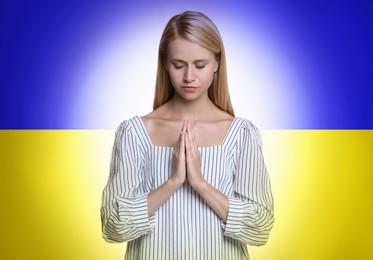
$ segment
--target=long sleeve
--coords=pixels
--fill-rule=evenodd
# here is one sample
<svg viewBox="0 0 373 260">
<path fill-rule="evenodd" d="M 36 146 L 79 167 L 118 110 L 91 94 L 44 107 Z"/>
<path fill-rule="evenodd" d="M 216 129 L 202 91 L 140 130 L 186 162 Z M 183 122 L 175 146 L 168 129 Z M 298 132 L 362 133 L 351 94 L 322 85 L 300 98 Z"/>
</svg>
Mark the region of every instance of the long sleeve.
<svg viewBox="0 0 373 260">
<path fill-rule="evenodd" d="M 252 125 L 250 121 L 246 121 L 245 126 L 241 129 L 239 138 L 235 172 L 233 184 L 234 192 L 234 196 L 229 198 L 229 204 L 227 221 L 223 226 L 225 235 L 236 239 L 246 244 L 259 246 L 264 245 L 267 241 L 274 222 L 273 201 L 269 176 L 264 161 L 262 153 L 262 148 L 260 135 L 256 127 Z"/>
<path fill-rule="evenodd" d="M 109 179 L 103 191 L 102 198 L 101 217 L 103 238 L 109 242 L 123 242 L 135 239 L 152 231 L 154 224 L 154 216 L 148 218 L 147 196 L 149 189 L 146 183 L 146 177 L 143 169 L 144 161 L 144 156 L 143 152 L 140 148 L 140 143 L 134 131 L 131 131 L 132 127 L 126 120 L 117 129 L 113 148 Z"/>
</svg>

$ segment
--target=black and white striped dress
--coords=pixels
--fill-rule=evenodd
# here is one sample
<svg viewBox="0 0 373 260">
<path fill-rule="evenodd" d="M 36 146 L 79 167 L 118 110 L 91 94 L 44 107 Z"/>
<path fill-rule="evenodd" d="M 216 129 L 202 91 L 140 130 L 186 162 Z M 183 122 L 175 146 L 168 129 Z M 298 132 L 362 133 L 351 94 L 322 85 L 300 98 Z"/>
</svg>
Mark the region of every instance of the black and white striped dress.
<svg viewBox="0 0 373 260">
<path fill-rule="evenodd" d="M 262 245 L 266 243 L 274 221 L 272 196 L 269 177 L 265 166 L 261 149 L 261 140 L 257 128 L 249 121 L 240 117 L 235 118 L 220 145 L 199 148 L 201 153 L 201 167 L 204 178 L 213 186 L 229 197 L 229 210 L 226 224 L 218 216 L 193 189 L 187 182 L 169 198 L 152 216 L 148 218 L 147 194 L 165 182 L 171 176 L 173 147 L 153 146 L 141 118 L 137 116 L 123 122 L 117 129 L 113 151 L 109 179 L 103 192 L 101 214 L 103 238 L 109 242 L 128 242 L 125 259 L 199 260 L 220 260 L 249 259 L 246 244 L 255 245 Z"/>
</svg>

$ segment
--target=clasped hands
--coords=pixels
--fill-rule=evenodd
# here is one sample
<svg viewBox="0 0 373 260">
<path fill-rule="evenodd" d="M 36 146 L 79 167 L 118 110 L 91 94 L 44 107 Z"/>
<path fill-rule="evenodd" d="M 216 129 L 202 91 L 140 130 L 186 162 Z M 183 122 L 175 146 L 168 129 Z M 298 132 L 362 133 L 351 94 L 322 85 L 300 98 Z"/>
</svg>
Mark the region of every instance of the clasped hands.
<svg viewBox="0 0 373 260">
<path fill-rule="evenodd" d="M 191 186 L 195 188 L 199 185 L 205 184 L 205 180 L 203 177 L 201 172 L 200 153 L 196 141 L 195 136 L 191 122 L 188 120 L 184 120 L 182 128 L 177 145 L 173 152 L 173 166 L 172 179 L 177 183 L 179 187 L 182 186 L 185 181 L 188 181 Z"/>
</svg>

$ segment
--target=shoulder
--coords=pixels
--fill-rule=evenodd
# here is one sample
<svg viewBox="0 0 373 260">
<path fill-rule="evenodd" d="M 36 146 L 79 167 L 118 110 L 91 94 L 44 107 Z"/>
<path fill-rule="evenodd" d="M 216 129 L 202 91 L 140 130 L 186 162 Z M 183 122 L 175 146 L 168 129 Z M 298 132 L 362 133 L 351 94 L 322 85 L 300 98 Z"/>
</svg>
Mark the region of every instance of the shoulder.
<svg viewBox="0 0 373 260">
<path fill-rule="evenodd" d="M 143 130 L 143 126 L 141 120 L 139 116 L 134 116 L 133 118 L 127 119 L 120 123 L 116 130 L 115 137 L 115 143 L 117 147 L 125 150 L 129 149 L 132 151 L 136 151 L 140 152 L 145 155 L 148 150 L 148 143 L 145 131 Z"/>
<path fill-rule="evenodd" d="M 242 129 L 249 131 L 258 131 L 258 129 L 256 125 L 250 120 L 242 117 L 236 117 L 235 120 L 237 120 L 240 127 Z"/>
<path fill-rule="evenodd" d="M 134 117 L 125 120 L 121 122 L 117 128 L 115 134 L 117 139 L 118 138 L 129 137 L 135 139 L 142 139 L 144 134 L 142 128 L 143 128 L 141 120 L 139 116 L 132 116 Z"/>
<path fill-rule="evenodd" d="M 136 122 L 137 121 L 139 117 L 137 116 L 133 116 L 132 118 L 126 119 L 120 123 L 116 130 L 116 132 L 126 132 L 130 131 L 137 125 Z"/>
<path fill-rule="evenodd" d="M 241 140 L 242 141 L 247 141 L 249 140 L 257 142 L 260 146 L 261 144 L 261 137 L 260 132 L 258 128 L 253 122 L 248 119 L 240 117 L 236 117 L 237 125 L 240 134 L 239 137 Z"/>
</svg>

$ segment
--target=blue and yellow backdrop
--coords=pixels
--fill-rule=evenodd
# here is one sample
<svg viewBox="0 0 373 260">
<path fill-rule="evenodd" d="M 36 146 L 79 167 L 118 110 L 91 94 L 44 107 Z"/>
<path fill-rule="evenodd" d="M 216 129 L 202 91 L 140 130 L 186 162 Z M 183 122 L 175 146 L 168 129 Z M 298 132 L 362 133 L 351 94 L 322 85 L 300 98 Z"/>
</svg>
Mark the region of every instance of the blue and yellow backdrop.
<svg viewBox="0 0 373 260">
<path fill-rule="evenodd" d="M 1 35 L 0 154 L 1 259 L 123 259 L 126 244 L 108 244 L 101 237 L 100 214 L 101 193 L 107 179 L 115 128 L 125 119 L 150 112 L 154 90 L 158 42 L 165 24 L 172 16 L 185 10 L 202 11 L 215 21 L 223 37 L 227 54 L 230 90 L 237 115 L 250 119 L 261 129 L 267 166 L 271 176 L 275 204 L 276 222 L 267 245 L 257 248 L 248 246 L 253 259 L 373 259 L 372 245 L 373 121 L 373 5 L 368 1 L 216 1 L 208 0 L 166 1 L 3 1 L 0 8 L 0 31 Z"/>
</svg>

